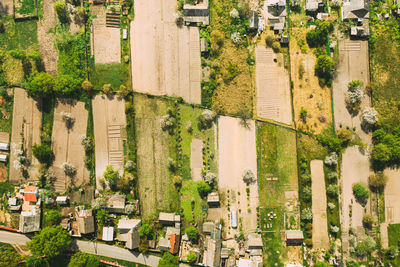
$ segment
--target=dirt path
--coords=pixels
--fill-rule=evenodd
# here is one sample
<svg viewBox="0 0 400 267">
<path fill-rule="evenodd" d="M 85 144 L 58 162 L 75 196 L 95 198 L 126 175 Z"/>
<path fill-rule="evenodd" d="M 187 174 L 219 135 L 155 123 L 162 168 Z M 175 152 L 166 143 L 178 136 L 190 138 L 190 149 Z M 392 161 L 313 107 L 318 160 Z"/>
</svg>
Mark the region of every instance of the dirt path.
<svg viewBox="0 0 400 267">
<path fill-rule="evenodd" d="M 348 252 L 348 231 L 350 227 L 356 228 L 357 232 L 363 231 L 362 220 L 364 213 L 364 207 L 359 204 L 355 199 L 352 190 L 353 183 L 361 183 L 368 187 L 368 178 L 370 174 L 369 163 L 369 156 L 366 154 L 361 154 L 357 146 L 346 148 L 342 158 L 341 174 L 342 192 L 341 196 L 342 206 L 341 212 L 342 236 L 343 248 L 344 252 Z M 369 213 L 369 200 L 366 206 L 366 213 Z M 352 205 L 352 217 L 349 216 L 350 213 L 349 206 Z"/>
<path fill-rule="evenodd" d="M 290 94 L 289 79 L 288 73 L 283 66 L 279 66 L 277 62 L 273 62 L 278 58 L 283 63 L 283 55 L 274 53 L 271 48 L 267 48 L 264 46 L 257 46 L 255 50 L 256 60 L 256 73 L 257 95 L 257 116 L 263 118 L 278 121 L 287 124 L 292 124 L 292 114 Z"/>
<path fill-rule="evenodd" d="M 191 142 L 191 147 L 190 160 L 192 179 L 195 181 L 201 181 L 202 179 L 201 175 L 201 171 L 203 167 L 203 142 L 201 139 L 193 138 Z"/>
<path fill-rule="evenodd" d="M 25 179 L 19 170 L 15 168 L 14 162 L 18 159 L 15 154 L 15 148 L 19 148 L 19 145 L 22 141 L 24 136 L 24 141 L 23 145 L 27 158 L 31 163 L 28 170 L 29 175 L 32 181 L 36 178 L 36 174 L 38 162 L 36 158 L 32 156 L 32 144 L 40 144 L 41 140 L 40 135 L 40 127 L 42 123 L 42 115 L 38 108 L 39 104 L 31 98 L 29 98 L 25 90 L 21 88 L 14 88 L 14 101 L 12 125 L 12 131 L 10 149 L 10 169 L 9 182 L 13 184 L 18 184 L 26 180 Z"/>
<path fill-rule="evenodd" d="M 54 28 L 57 22 L 56 14 L 53 6 L 55 1 L 53 0 L 42 0 L 43 8 L 43 14 L 42 18 L 38 23 L 38 35 L 39 49 L 41 56 L 42 61 L 44 65 L 46 72 L 47 72 L 53 75 L 57 75 L 57 68 L 58 54 L 56 49 L 54 45 L 54 34 L 49 32 L 50 29 Z"/>
<path fill-rule="evenodd" d="M 371 141 L 371 137 L 361 129 L 361 122 L 360 115 L 364 107 L 371 105 L 371 100 L 369 96 L 365 94 L 361 106 L 361 111 L 359 114 L 352 116 L 346 107 L 345 97 L 348 90 L 348 83 L 353 80 L 359 80 L 363 82 L 364 86 L 369 84 L 369 70 L 368 41 L 354 41 L 341 39 L 339 42 L 339 62 L 337 71 L 333 83 L 333 90 L 334 110 L 336 129 L 339 129 L 341 124 L 344 127 L 348 126 L 352 128 L 356 127 L 356 132 L 361 138 L 365 142 L 369 144 Z"/>
<path fill-rule="evenodd" d="M 54 186 L 56 192 L 63 192 L 70 186 L 78 187 L 89 182 L 89 172 L 85 166 L 85 151 L 83 146 L 81 143 L 81 138 L 86 136 L 88 113 L 83 102 L 78 102 L 74 100 L 63 101 L 57 100 L 54 116 L 54 119 L 52 135 L 52 149 L 55 157 L 51 171 L 55 174 L 56 178 Z M 65 161 L 73 165 L 76 169 L 76 175 L 71 179 L 67 176 L 65 174 L 61 167 L 61 166 Z M 71 129 L 67 130 L 66 123 L 62 120 L 62 112 L 71 114 L 75 121 Z"/>
<path fill-rule="evenodd" d="M 258 183 L 252 183 L 249 187 L 250 191 L 249 198 L 247 196 L 246 185 L 243 181 L 243 175 L 245 170 L 249 168 L 257 178 L 257 165 L 255 125 L 254 121 L 249 121 L 249 127 L 245 128 L 240 124 L 240 120 L 236 118 L 221 116 L 218 120 L 218 138 L 219 142 L 218 153 L 218 183 L 219 189 L 226 192 L 230 190 L 231 196 L 230 209 L 238 211 L 238 224 L 241 219 L 244 232 L 255 230 L 257 226 L 256 208 L 259 204 L 258 187 Z M 231 222 L 228 218 L 229 211 L 224 212 L 225 222 Z M 227 238 L 233 237 L 237 230 L 231 230 Z"/>
<path fill-rule="evenodd" d="M 178 28 L 175 22 L 176 4 L 176 0 L 137 0 L 135 3 L 135 19 L 131 25 L 132 73 L 132 84 L 135 91 L 156 95 L 167 95 L 181 97 L 187 102 L 201 104 L 201 90 L 200 86 L 201 78 L 200 46 L 199 39 L 199 29 L 196 27 L 186 27 Z"/>
<path fill-rule="evenodd" d="M 328 225 L 327 222 L 327 212 L 326 214 L 327 206 L 325 186 L 325 181 L 323 167 L 323 160 L 312 160 L 310 164 L 311 169 L 312 185 L 312 206 L 313 218 L 312 239 L 314 248 L 321 248 L 328 249 L 329 247 Z"/>
<path fill-rule="evenodd" d="M 123 151 L 123 138 L 125 138 L 124 129 L 126 127 L 125 106 L 125 100 L 116 97 L 110 98 L 103 95 L 98 95 L 92 100 L 93 106 L 94 134 L 95 138 L 95 149 L 97 189 L 102 189 L 101 184 L 99 181 L 102 177 L 105 170 L 108 165 L 112 165 L 114 169 L 119 170 L 122 176 L 124 166 Z"/>
</svg>

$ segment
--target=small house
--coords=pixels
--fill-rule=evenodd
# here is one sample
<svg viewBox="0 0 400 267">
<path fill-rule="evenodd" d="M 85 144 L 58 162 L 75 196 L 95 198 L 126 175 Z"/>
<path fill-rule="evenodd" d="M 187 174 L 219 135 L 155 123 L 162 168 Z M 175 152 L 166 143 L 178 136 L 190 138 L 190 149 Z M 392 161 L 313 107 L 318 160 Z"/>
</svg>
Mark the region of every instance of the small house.
<svg viewBox="0 0 400 267">
<path fill-rule="evenodd" d="M 212 222 L 204 222 L 203 225 L 203 233 L 207 234 L 211 234 L 211 233 L 214 229 L 215 228 L 215 224 Z"/>
<path fill-rule="evenodd" d="M 107 203 L 107 210 L 112 213 L 118 213 L 122 214 L 125 213 L 125 210 L 126 196 L 118 193 L 110 196 L 109 197 Z"/>
<path fill-rule="evenodd" d="M 103 231 L 102 240 L 105 241 L 113 241 L 114 239 L 114 227 L 103 227 Z"/>
<path fill-rule="evenodd" d="M 219 207 L 220 203 L 219 196 L 217 192 L 211 192 L 213 193 L 209 193 L 207 197 L 207 204 L 208 204 L 210 208 L 215 207 Z"/>
<path fill-rule="evenodd" d="M 94 222 L 94 218 L 92 214 L 92 210 L 90 209 L 83 209 L 85 208 L 81 206 L 77 206 L 75 210 L 75 216 L 78 223 L 78 230 L 80 234 L 89 234 L 95 232 Z"/>
<path fill-rule="evenodd" d="M 139 229 L 141 225 L 141 220 L 137 219 L 129 219 L 123 218 L 119 220 L 118 225 L 118 238 L 116 238 L 120 241 L 126 242 L 125 245 L 128 249 L 135 249 L 139 247 L 140 240 L 139 233 Z"/>
<path fill-rule="evenodd" d="M 172 254 L 175 254 L 179 252 L 180 236 L 180 230 L 179 228 L 171 227 L 167 227 L 167 230 L 164 238 L 161 238 L 159 244 L 159 249 L 162 251 L 168 251 Z"/>
<path fill-rule="evenodd" d="M 175 213 L 170 213 L 160 212 L 159 215 L 159 223 L 165 225 L 173 225 L 177 226 L 180 225 L 180 215 L 176 215 Z"/>
<path fill-rule="evenodd" d="M 369 17 L 369 7 L 368 0 L 347 0 L 343 2 L 342 11 L 342 20 L 349 20 L 368 19 Z"/>
<path fill-rule="evenodd" d="M 248 235 L 247 245 L 247 249 L 248 251 L 252 250 L 256 250 L 261 249 L 263 248 L 263 244 L 261 236 L 258 234 L 253 233 Z"/>
<path fill-rule="evenodd" d="M 8 151 L 9 149 L 9 144 L 4 143 L 0 143 L 0 150 L 3 151 Z"/>
<path fill-rule="evenodd" d="M 183 12 L 184 20 L 186 25 L 198 25 L 196 26 L 205 25 L 209 25 L 209 15 L 208 0 L 204 0 L 196 4 L 197 5 L 184 4 L 183 8 Z"/>
<path fill-rule="evenodd" d="M 7 162 L 7 155 L 1 154 L 0 155 L 0 162 Z"/>
<path fill-rule="evenodd" d="M 35 208 L 30 211 L 22 211 L 20 215 L 19 227 L 19 231 L 22 233 L 29 233 L 36 232 L 40 230 L 40 209 Z"/>
<path fill-rule="evenodd" d="M 13 197 L 8 199 L 8 204 L 10 208 L 11 211 L 19 211 L 21 209 L 21 205 L 18 204 L 18 199 L 15 197 Z"/>
<path fill-rule="evenodd" d="M 318 13 L 318 11 L 323 11 L 324 7 L 324 2 L 321 0 L 306 0 L 306 4 L 305 9 L 307 14 L 312 14 L 314 15 Z"/>
<path fill-rule="evenodd" d="M 203 263 L 207 266 L 214 267 L 218 267 L 220 266 L 221 256 L 221 240 L 219 239 L 215 239 L 208 237 L 205 240 L 204 246 L 205 248 L 203 258 Z"/>
<path fill-rule="evenodd" d="M 38 187 L 34 186 L 26 186 L 28 187 L 24 188 L 23 195 L 24 193 L 24 200 L 27 202 L 35 202 L 35 204 L 38 200 Z"/>
<path fill-rule="evenodd" d="M 289 245 L 302 245 L 304 237 L 303 232 L 300 230 L 286 230 L 285 233 L 286 244 Z"/>
<path fill-rule="evenodd" d="M 58 196 L 56 199 L 56 203 L 59 205 L 66 205 L 68 204 L 69 200 L 68 196 Z"/>
</svg>

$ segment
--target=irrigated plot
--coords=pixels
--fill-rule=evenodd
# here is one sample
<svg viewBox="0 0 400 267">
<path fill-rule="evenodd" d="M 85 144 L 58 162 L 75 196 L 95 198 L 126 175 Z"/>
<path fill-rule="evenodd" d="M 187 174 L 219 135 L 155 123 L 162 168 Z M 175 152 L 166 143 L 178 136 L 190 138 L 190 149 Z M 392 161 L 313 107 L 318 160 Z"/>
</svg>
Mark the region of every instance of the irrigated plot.
<svg viewBox="0 0 400 267">
<path fill-rule="evenodd" d="M 321 248 L 328 249 L 329 247 L 328 227 L 327 222 L 327 214 L 326 209 L 327 205 L 325 187 L 325 182 L 323 166 L 323 160 L 312 160 L 310 164 L 312 184 L 312 210 L 313 216 L 312 239 L 314 248 Z"/>
<path fill-rule="evenodd" d="M 257 117 L 273 120 L 287 124 L 292 124 L 292 117 L 290 92 L 288 71 L 282 66 L 278 65 L 277 56 L 282 63 L 283 59 L 283 55 L 274 53 L 271 48 L 267 48 L 264 46 L 257 46 L 255 51 L 256 57 L 256 73 L 257 95 Z"/>
<path fill-rule="evenodd" d="M 53 128 L 52 133 L 52 148 L 54 155 L 54 161 L 51 169 L 54 174 L 56 179 L 53 184 L 56 192 L 63 192 L 70 187 L 77 187 L 89 183 L 89 172 L 85 166 L 85 152 L 84 147 L 82 144 L 82 138 L 86 136 L 88 112 L 85 108 L 85 103 L 74 100 L 58 99 L 55 107 Z M 68 163 L 76 169 L 75 175 L 71 177 L 66 175 L 62 167 L 63 163 Z M 73 122 L 69 124 L 65 121 L 65 116 L 70 116 Z"/>
<path fill-rule="evenodd" d="M 201 102 L 201 88 L 200 86 L 201 78 L 200 44 L 198 27 L 188 27 L 184 26 L 180 28 L 176 25 L 176 0 L 137 0 L 135 3 L 135 18 L 131 25 L 132 83 L 134 90 L 140 92 L 155 95 L 166 95 L 178 97 L 182 97 L 186 102 L 200 104 Z"/>
<path fill-rule="evenodd" d="M 14 88 L 14 102 L 12 126 L 12 134 L 10 148 L 10 168 L 9 183 L 18 184 L 24 181 L 28 177 L 35 178 L 37 169 L 38 162 L 36 158 L 32 156 L 32 144 L 40 144 L 41 140 L 40 129 L 42 121 L 42 115 L 39 109 L 39 103 L 28 96 L 25 90 L 21 88 Z M 16 152 L 21 149 L 24 150 L 25 155 L 30 163 L 27 167 L 28 169 L 26 173 L 22 173 L 19 167 L 20 165 Z"/>
<path fill-rule="evenodd" d="M 111 98 L 103 95 L 97 95 L 93 100 L 93 116 L 94 126 L 95 148 L 97 190 L 102 188 L 99 179 L 101 179 L 105 170 L 108 165 L 112 165 L 114 169 L 119 170 L 121 175 L 122 175 L 124 168 L 123 139 L 126 139 L 125 129 L 126 125 L 125 106 L 125 100 L 115 97 Z"/>
<path fill-rule="evenodd" d="M 171 175 L 168 169 L 169 159 L 176 160 L 176 139 L 175 135 L 170 135 L 168 131 L 162 131 L 162 117 L 166 115 L 169 108 L 173 109 L 172 101 L 149 97 L 137 94 L 134 98 L 136 140 L 137 148 L 137 170 L 139 194 L 141 206 L 144 216 L 148 216 L 154 213 L 156 210 L 165 211 L 171 210 L 176 211 L 177 207 L 178 192 L 172 182 Z"/>
<path fill-rule="evenodd" d="M 257 177 L 256 134 L 254 121 L 248 121 L 246 127 L 242 125 L 240 119 L 231 117 L 221 116 L 218 120 L 218 140 L 219 145 L 218 158 L 218 185 L 219 189 L 227 192 L 229 189 L 231 201 L 229 209 L 237 211 L 238 221 L 242 221 L 243 231 L 255 230 L 257 226 L 256 208 L 259 204 Z M 255 180 L 247 187 L 244 181 L 243 176 L 246 171 L 251 171 Z M 227 238 L 233 237 L 236 231 L 231 231 Z M 229 222 L 228 217 L 229 212 L 225 212 L 225 221 Z M 246 192 L 248 187 L 249 193 Z"/>
</svg>

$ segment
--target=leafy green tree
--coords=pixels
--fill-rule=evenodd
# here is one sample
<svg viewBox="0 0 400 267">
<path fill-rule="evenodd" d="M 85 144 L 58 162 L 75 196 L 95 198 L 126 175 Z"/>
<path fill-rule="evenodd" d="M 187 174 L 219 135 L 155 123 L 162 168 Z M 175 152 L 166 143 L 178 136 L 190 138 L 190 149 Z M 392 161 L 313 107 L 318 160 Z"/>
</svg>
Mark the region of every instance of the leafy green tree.
<svg viewBox="0 0 400 267">
<path fill-rule="evenodd" d="M 195 243 L 197 243 L 198 242 L 199 234 L 198 230 L 194 227 L 189 227 L 187 228 L 186 228 L 185 232 L 188 236 L 191 241 Z"/>
<path fill-rule="evenodd" d="M 81 80 L 77 79 L 70 75 L 58 75 L 55 79 L 55 84 L 54 91 L 63 96 L 68 96 L 68 97 L 76 95 L 79 91 L 81 87 Z"/>
<path fill-rule="evenodd" d="M 384 188 L 387 182 L 388 178 L 382 171 L 379 171 L 369 176 L 369 185 L 372 190 L 377 192 L 381 192 Z"/>
<path fill-rule="evenodd" d="M 39 145 L 38 144 L 34 144 L 32 147 L 32 151 L 33 155 L 37 158 L 40 163 L 45 164 L 50 164 L 51 162 L 52 156 L 53 156 L 51 148 L 47 143 L 43 143 Z"/>
<path fill-rule="evenodd" d="M 54 91 L 55 80 L 53 76 L 44 72 L 36 72 L 31 75 L 28 79 L 27 83 L 24 84 L 26 90 L 29 96 L 33 97 L 46 96 L 52 95 Z"/>
<path fill-rule="evenodd" d="M 68 267 L 98 267 L 100 264 L 99 260 L 93 255 L 87 253 L 81 252 L 77 252 L 72 256 L 68 265 Z"/>
<path fill-rule="evenodd" d="M 104 209 L 101 209 L 97 211 L 96 214 L 97 223 L 102 227 L 106 221 L 110 218 L 108 211 Z"/>
<path fill-rule="evenodd" d="M 142 222 L 142 224 L 139 230 L 139 236 L 142 238 L 146 237 L 149 240 L 153 240 L 155 237 L 154 230 L 151 226 L 150 223 L 146 222 Z"/>
<path fill-rule="evenodd" d="M 93 86 L 91 82 L 88 80 L 84 80 L 86 81 L 83 81 L 81 86 L 83 90 L 84 90 L 89 93 L 93 90 Z"/>
<path fill-rule="evenodd" d="M 190 251 L 187 255 L 186 257 L 187 261 L 191 264 L 195 263 L 197 259 L 197 257 L 196 253 L 195 253 L 192 251 Z"/>
<path fill-rule="evenodd" d="M 69 17 L 67 11 L 65 2 L 60 1 L 56 1 L 54 4 L 54 9 L 56 12 L 61 23 L 68 23 L 69 21 Z"/>
<path fill-rule="evenodd" d="M 365 214 L 363 217 L 362 221 L 364 228 L 371 229 L 372 229 L 372 228 L 374 221 L 373 216 L 370 214 Z"/>
<path fill-rule="evenodd" d="M 44 222 L 46 226 L 54 226 L 59 224 L 62 216 L 60 212 L 56 210 L 51 210 L 47 212 L 44 217 Z"/>
<path fill-rule="evenodd" d="M 25 60 L 26 58 L 26 54 L 24 50 L 20 49 L 14 49 L 16 50 L 11 50 L 9 51 L 9 55 L 14 58 L 20 60 Z"/>
<path fill-rule="evenodd" d="M 40 257 L 36 256 L 32 256 L 25 259 L 25 263 L 26 267 L 46 267 L 50 266 L 50 265 L 47 259 L 45 258 Z"/>
<path fill-rule="evenodd" d="M 365 205 L 368 199 L 370 194 L 368 189 L 363 185 L 359 183 L 355 183 L 357 184 L 354 184 L 352 190 L 353 188 L 353 193 L 356 199 L 360 204 Z"/>
<path fill-rule="evenodd" d="M 372 237 L 368 236 L 363 239 L 360 240 L 355 248 L 355 252 L 358 257 L 363 257 L 371 253 L 375 249 L 376 245 L 376 243 Z"/>
<path fill-rule="evenodd" d="M 381 143 L 376 145 L 375 145 L 372 151 L 372 158 L 376 161 L 384 163 L 389 161 L 391 157 L 391 154 L 389 149 L 385 144 Z"/>
<path fill-rule="evenodd" d="M 117 182 L 119 178 L 119 174 L 118 170 L 114 170 L 112 166 L 110 165 L 108 165 L 103 175 L 104 179 L 110 183 L 112 185 L 116 185 Z"/>
<path fill-rule="evenodd" d="M 303 106 L 300 111 L 300 117 L 303 122 L 306 122 L 307 114 L 308 116 L 308 112 Z"/>
<path fill-rule="evenodd" d="M 18 253 L 10 248 L 11 249 L 5 248 L 0 248 L 0 266 L 7 266 L 11 267 L 18 266 L 19 260 L 20 262 L 22 258 L 21 257 Z"/>
<path fill-rule="evenodd" d="M 211 188 L 207 183 L 203 181 L 199 181 L 196 186 L 199 194 L 203 197 L 207 195 L 211 190 Z"/>
<path fill-rule="evenodd" d="M 168 252 L 165 252 L 159 262 L 158 267 L 174 267 L 179 266 L 179 258 L 175 256 Z"/>
<path fill-rule="evenodd" d="M 43 229 L 37 234 L 33 237 L 31 241 L 27 242 L 27 246 L 33 255 L 43 256 L 42 255 L 46 256 L 50 258 L 54 257 L 66 251 L 69 246 L 71 242 L 71 236 L 60 226 L 55 227 L 47 227 Z"/>
<path fill-rule="evenodd" d="M 315 28 L 309 31 L 306 35 L 307 43 L 312 47 L 322 46 L 326 44 L 328 39 L 328 34 L 333 30 L 333 26 L 330 22 L 326 21 L 315 20 Z"/>
<path fill-rule="evenodd" d="M 318 56 L 316 65 L 315 66 L 315 70 L 316 74 L 320 77 L 329 78 L 331 77 L 331 74 L 334 63 L 332 58 L 328 55 L 321 55 L 319 56 Z"/>
</svg>

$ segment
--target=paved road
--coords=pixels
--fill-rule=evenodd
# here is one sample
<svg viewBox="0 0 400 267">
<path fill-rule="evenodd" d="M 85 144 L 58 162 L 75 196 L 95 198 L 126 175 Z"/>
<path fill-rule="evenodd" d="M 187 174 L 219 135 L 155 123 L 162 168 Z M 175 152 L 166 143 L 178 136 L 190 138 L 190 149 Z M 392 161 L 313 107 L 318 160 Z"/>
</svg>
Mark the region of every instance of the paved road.
<svg viewBox="0 0 400 267">
<path fill-rule="evenodd" d="M 158 266 L 160 258 L 155 256 L 149 255 L 144 255 L 137 252 L 132 252 L 126 249 L 114 246 L 103 244 L 97 243 L 78 240 L 74 240 L 72 246 L 71 244 L 73 250 L 80 251 L 101 256 L 104 256 L 117 259 L 138 263 L 150 266 Z M 0 242 L 3 243 L 25 245 L 30 239 L 24 235 L 5 231 L 0 231 Z M 184 264 L 180 264 L 180 267 L 189 266 Z"/>
</svg>

